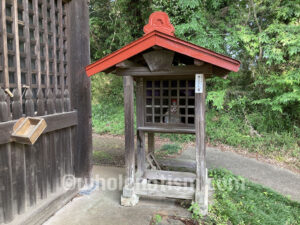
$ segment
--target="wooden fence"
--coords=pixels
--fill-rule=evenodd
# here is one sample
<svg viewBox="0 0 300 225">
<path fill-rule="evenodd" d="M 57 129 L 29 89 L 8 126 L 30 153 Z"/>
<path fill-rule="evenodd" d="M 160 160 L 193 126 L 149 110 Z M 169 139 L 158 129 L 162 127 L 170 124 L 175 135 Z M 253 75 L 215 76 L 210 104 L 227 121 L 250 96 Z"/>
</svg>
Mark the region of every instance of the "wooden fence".
<svg viewBox="0 0 300 225">
<path fill-rule="evenodd" d="M 13 94 L 14 96 L 11 105 L 7 104 L 5 92 L 1 88 L 0 91 L 0 159 L 0 224 L 10 222 L 19 214 L 21 214 L 31 207 L 35 206 L 38 202 L 47 198 L 47 196 L 61 189 L 64 175 L 74 175 L 73 166 L 74 161 L 73 156 L 72 147 L 74 140 L 72 133 L 75 131 L 77 122 L 77 112 L 71 111 L 69 93 L 67 89 L 63 92 L 64 98 L 62 101 L 62 93 L 58 91 L 55 99 L 51 90 L 48 91 L 45 99 L 43 93 L 40 89 L 37 94 L 38 98 L 35 102 L 32 98 L 32 93 L 30 89 L 27 90 L 25 96 L 25 111 L 23 112 L 18 89 L 14 89 Z M 46 119 L 47 127 L 43 134 L 33 146 L 16 143 L 12 142 L 10 135 L 13 129 L 14 121 L 23 116 L 38 116 Z M 11 115 L 8 111 L 11 106 Z M 10 117 L 14 120 L 9 122 Z"/>
<path fill-rule="evenodd" d="M 72 196 L 76 193 L 75 189 L 66 191 L 62 188 L 65 175 L 75 175 L 80 178 L 89 176 L 91 165 L 91 118 L 90 81 L 84 73 L 84 66 L 89 65 L 89 19 L 88 0 L 0 0 L 0 223 L 25 224 L 39 224 L 50 216 Z M 35 144 L 31 146 L 14 142 L 11 136 L 15 124 L 18 119 L 26 116 L 37 116 L 45 119 L 47 127 Z"/>
</svg>

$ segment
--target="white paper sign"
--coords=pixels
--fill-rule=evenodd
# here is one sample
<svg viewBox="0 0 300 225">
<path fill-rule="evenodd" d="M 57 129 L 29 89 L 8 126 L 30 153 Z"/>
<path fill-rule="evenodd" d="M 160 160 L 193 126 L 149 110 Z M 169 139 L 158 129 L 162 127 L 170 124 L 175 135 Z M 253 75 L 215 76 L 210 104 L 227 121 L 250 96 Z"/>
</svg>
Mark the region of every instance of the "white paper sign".
<svg viewBox="0 0 300 225">
<path fill-rule="evenodd" d="M 203 93 L 203 79 L 204 81 L 203 76 L 205 75 L 201 74 L 196 74 L 195 81 L 195 93 Z"/>
</svg>

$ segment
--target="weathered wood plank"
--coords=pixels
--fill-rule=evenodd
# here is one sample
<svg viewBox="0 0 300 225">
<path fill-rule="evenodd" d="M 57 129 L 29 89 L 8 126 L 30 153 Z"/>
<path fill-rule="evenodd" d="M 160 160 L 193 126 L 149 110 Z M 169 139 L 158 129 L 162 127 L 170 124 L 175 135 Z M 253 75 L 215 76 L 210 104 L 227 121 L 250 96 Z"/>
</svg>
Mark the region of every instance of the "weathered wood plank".
<svg viewBox="0 0 300 225">
<path fill-rule="evenodd" d="M 25 149 L 26 167 L 26 186 L 27 192 L 29 199 L 29 203 L 30 207 L 35 205 L 37 200 L 36 183 L 36 162 L 37 164 L 35 157 L 36 150 L 36 146 L 33 146 L 25 145 Z M 34 103 L 32 99 L 33 95 L 32 94 L 31 89 L 27 89 L 25 96 L 26 101 L 25 102 L 25 112 L 26 116 L 34 117 Z"/>
<path fill-rule="evenodd" d="M 57 167 L 56 150 L 55 137 L 54 132 L 50 132 L 52 133 L 47 134 L 48 142 L 48 152 L 49 162 L 48 166 L 49 170 L 48 171 L 49 177 L 49 181 L 51 193 L 52 193 L 56 192 L 57 186 Z"/>
<path fill-rule="evenodd" d="M 77 111 L 73 111 L 71 112 L 63 113 L 50 115 L 44 116 L 40 118 L 44 118 L 47 124 L 47 127 L 43 133 L 46 133 L 70 127 L 75 126 L 78 124 L 77 119 L 78 121 L 78 115 Z"/>
<path fill-rule="evenodd" d="M 57 176 L 58 174 L 57 180 L 58 178 L 58 185 L 61 186 L 61 180 L 63 176 L 64 170 L 64 156 L 65 148 L 63 145 L 62 141 L 63 131 L 59 130 L 55 132 L 55 136 L 56 152 L 57 169 L 58 171 Z M 56 111 L 58 113 L 62 113 L 63 111 L 63 102 L 61 97 L 61 92 L 58 88 L 56 91 L 56 97 L 55 101 Z"/>
<path fill-rule="evenodd" d="M 73 174 L 73 155 L 72 146 L 73 148 L 72 141 L 72 132 L 71 128 L 68 128 L 64 130 L 64 145 L 66 150 L 65 159 L 65 170 L 66 174 Z M 68 89 L 65 89 L 64 92 L 64 112 L 69 112 L 71 109 L 71 107 L 69 93 Z"/>
<path fill-rule="evenodd" d="M 191 128 L 181 127 L 183 128 L 175 127 L 176 126 L 172 127 L 168 128 L 169 127 L 160 127 L 156 126 L 156 127 L 149 126 L 145 126 L 143 127 L 138 127 L 137 130 L 148 132 L 163 133 L 174 133 L 191 134 L 195 134 L 195 129 Z"/>
<path fill-rule="evenodd" d="M 8 60 L 8 53 L 7 40 L 7 36 L 6 17 L 6 1 L 1 1 L 1 14 L 2 16 L 0 17 L 2 25 L 2 35 L 1 33 L 2 39 L 2 43 L 3 57 L 4 81 L 4 88 L 9 88 L 9 79 Z"/>
<path fill-rule="evenodd" d="M 43 134 L 47 133 L 66 128 L 70 127 L 75 126 L 77 125 L 77 121 L 78 115 L 76 111 L 71 112 L 41 116 L 41 118 L 45 119 L 46 123 L 47 123 L 47 127 L 43 132 Z M 11 136 L 12 131 L 13 133 L 13 127 L 16 122 L 16 120 L 0 123 L 0 144 L 8 143 L 12 141 Z"/>
<path fill-rule="evenodd" d="M 0 145 L 0 163 L 1 161 L 0 170 L 0 177 L 2 177 L 3 188 L 5 188 L 1 191 L 2 193 L 2 200 L 3 208 L 4 222 L 8 223 L 8 222 L 12 221 L 14 217 L 13 212 L 13 195 L 12 174 L 11 153 L 11 148 L 10 144 L 6 144 L 4 145 Z"/>
<path fill-rule="evenodd" d="M 16 187 L 16 191 L 15 196 L 16 194 L 17 210 L 18 214 L 24 213 L 25 209 L 25 204 L 26 188 L 26 184 L 25 173 L 26 169 L 24 145 L 23 144 L 15 143 L 13 146 L 13 151 L 15 151 L 15 171 Z M 22 107 L 20 99 L 20 94 L 18 89 L 14 89 L 13 94 L 14 95 L 12 105 L 12 117 L 15 121 L 16 120 L 22 117 Z"/>
<path fill-rule="evenodd" d="M 172 64 L 174 56 L 174 52 L 168 50 L 162 49 L 160 50 L 154 50 L 150 52 L 143 54 L 143 57 L 147 63 L 148 66 L 151 72 L 164 71 L 168 71 L 172 69 Z"/>
<path fill-rule="evenodd" d="M 47 197 L 47 139 L 46 135 L 41 135 L 36 144 L 37 148 L 37 154 L 36 158 L 37 162 L 37 177 L 39 194 L 39 198 L 44 199 Z M 44 95 L 41 88 L 38 92 L 37 95 L 38 98 L 37 103 L 37 116 L 41 116 L 45 115 L 45 102 Z"/>
<path fill-rule="evenodd" d="M 196 171 L 196 162 L 195 160 L 181 159 L 170 159 L 172 158 L 166 159 L 162 158 L 158 158 L 157 160 L 160 165 L 164 167 L 166 167 L 172 169 L 184 169 L 185 171 L 194 172 Z"/>
<path fill-rule="evenodd" d="M 20 52 L 19 41 L 19 37 L 18 32 L 19 34 L 18 28 L 19 30 L 18 17 L 18 5 L 17 0 L 14 0 L 12 1 L 13 5 L 13 22 L 14 26 L 13 33 L 14 37 L 15 55 L 15 66 L 16 72 L 15 70 L 16 76 L 16 81 L 18 90 L 21 92 L 21 78 L 20 59 Z"/>
<path fill-rule="evenodd" d="M 9 222 L 13 220 L 13 192 L 12 177 L 11 148 L 10 144 L 5 144 L 7 145 L 0 145 L 0 176 L 2 179 L 3 186 L 4 190 L 1 191 L 2 197 L 3 212 L 4 218 L 4 222 Z M 9 119 L 8 114 L 8 106 L 5 98 L 5 94 L 1 87 L 0 89 L 0 122 L 4 122 L 8 120 Z"/>
<path fill-rule="evenodd" d="M 148 132 L 148 153 L 156 154 L 155 153 L 155 133 L 151 132 Z"/>
<path fill-rule="evenodd" d="M 71 189 L 66 191 L 62 190 L 59 192 L 55 194 L 50 196 L 39 204 L 37 207 L 18 217 L 10 224 L 13 225 L 35 225 L 42 224 L 60 209 L 76 196 L 79 190 L 82 186 L 83 184 L 79 181 L 77 181 L 75 187 Z"/>
<path fill-rule="evenodd" d="M 160 76 L 164 75 L 164 76 L 185 75 L 192 75 L 197 73 L 212 74 L 212 66 L 208 64 L 206 64 L 202 66 L 186 65 L 188 66 L 174 66 L 168 71 L 155 71 L 151 72 L 148 67 L 135 67 L 123 69 L 124 68 L 117 68 L 115 73 L 119 76 L 142 76 L 140 77 L 147 76 Z"/>
<path fill-rule="evenodd" d="M 92 143 L 91 103 L 90 80 L 85 73 L 84 67 L 90 63 L 89 29 L 89 15 L 88 0 L 84 0 L 80 1 L 71 1 L 68 5 L 68 10 L 67 14 L 69 23 L 68 35 L 69 39 L 69 62 L 70 86 L 72 87 L 70 95 L 72 108 L 78 110 L 78 125 L 76 143 L 73 147 L 76 148 L 75 155 L 75 168 L 76 176 L 80 177 L 85 176 L 90 176 L 91 169 Z"/>
<path fill-rule="evenodd" d="M 146 170 L 143 176 L 145 178 L 151 180 L 156 180 L 169 181 L 180 182 L 191 183 L 195 182 L 196 178 L 196 174 L 187 172 L 168 171 L 162 170 Z"/>
<path fill-rule="evenodd" d="M 53 72 L 54 82 L 53 80 L 54 86 L 55 91 L 57 91 L 58 87 L 57 78 L 58 74 L 57 69 L 57 58 L 56 56 L 57 52 L 56 37 L 57 39 L 56 26 L 56 17 L 55 12 L 56 14 L 56 9 L 55 5 L 57 1 L 53 1 L 53 0 L 49 2 L 50 7 L 50 17 L 52 22 L 51 23 L 52 42 L 51 44 L 52 46 L 53 56 L 52 60 L 53 64 L 52 70 Z"/>
<path fill-rule="evenodd" d="M 116 67 L 123 68 L 139 67 L 141 67 L 141 65 L 129 60 L 126 60 L 124 61 L 117 64 L 116 63 Z"/>
<path fill-rule="evenodd" d="M 134 137 L 134 94 L 133 77 L 131 76 L 127 76 L 123 78 L 124 98 L 124 104 L 125 126 L 125 155 L 126 169 L 127 183 L 124 185 L 129 185 L 129 186 L 133 185 L 134 181 L 135 167 L 135 158 Z"/>
<path fill-rule="evenodd" d="M 135 194 L 142 196 L 161 197 L 173 198 L 182 199 L 192 199 L 194 198 L 195 190 L 193 187 L 170 186 L 166 185 L 150 184 L 134 183 L 134 190 Z"/>
<path fill-rule="evenodd" d="M 202 207 L 206 206 L 207 198 L 206 200 L 205 193 L 205 189 L 207 181 L 206 178 L 206 155 L 205 132 L 205 92 L 206 87 L 205 82 L 205 77 L 206 76 L 202 75 L 203 79 L 202 88 L 203 89 L 201 93 L 195 93 L 195 120 L 196 142 L 196 176 L 197 174 L 196 181 L 196 188 L 195 201 Z"/>
<path fill-rule="evenodd" d="M 57 187 L 58 177 L 58 167 L 57 148 L 57 140 L 55 132 L 52 132 L 48 134 L 48 141 L 49 139 L 48 146 L 48 153 L 50 161 L 50 165 L 49 166 L 51 171 L 49 171 L 50 175 L 49 179 L 50 183 L 50 188 L 52 193 L 56 191 Z M 54 97 L 52 92 L 49 88 L 47 96 L 47 114 L 51 114 L 56 112 L 54 101 Z"/>
<path fill-rule="evenodd" d="M 46 79 L 45 84 L 46 82 L 46 88 L 49 89 L 50 87 L 50 79 L 49 75 L 50 71 L 49 62 L 49 52 L 48 35 L 48 31 L 47 27 L 48 22 L 47 17 L 47 8 L 48 2 L 47 0 L 43 0 L 42 9 L 42 16 L 43 18 L 42 25 L 44 29 L 43 36 L 44 50 L 45 68 L 46 75 Z"/>
<path fill-rule="evenodd" d="M 145 116 L 144 111 L 144 97 L 143 99 L 144 87 L 143 80 L 144 79 L 140 78 L 136 80 L 136 100 L 137 98 L 136 108 L 137 126 L 143 126 L 144 124 L 144 120 Z M 138 173 L 141 174 L 145 171 L 145 162 L 146 158 L 145 149 L 145 132 L 141 131 L 137 131 L 137 165 Z"/>
</svg>

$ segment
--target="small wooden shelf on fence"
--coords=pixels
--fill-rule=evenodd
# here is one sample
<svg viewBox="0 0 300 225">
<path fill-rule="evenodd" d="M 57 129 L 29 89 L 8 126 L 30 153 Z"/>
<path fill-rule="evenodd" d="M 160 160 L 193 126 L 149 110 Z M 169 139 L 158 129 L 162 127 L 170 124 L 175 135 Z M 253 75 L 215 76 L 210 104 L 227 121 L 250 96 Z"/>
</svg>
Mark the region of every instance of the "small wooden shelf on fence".
<svg viewBox="0 0 300 225">
<path fill-rule="evenodd" d="M 12 133 L 12 137 L 14 141 L 20 143 L 33 145 L 37 140 L 43 132 L 46 129 L 47 125 L 44 119 L 36 117 L 29 117 L 25 118 L 22 118 L 17 121 L 14 127 L 14 132 Z"/>
</svg>

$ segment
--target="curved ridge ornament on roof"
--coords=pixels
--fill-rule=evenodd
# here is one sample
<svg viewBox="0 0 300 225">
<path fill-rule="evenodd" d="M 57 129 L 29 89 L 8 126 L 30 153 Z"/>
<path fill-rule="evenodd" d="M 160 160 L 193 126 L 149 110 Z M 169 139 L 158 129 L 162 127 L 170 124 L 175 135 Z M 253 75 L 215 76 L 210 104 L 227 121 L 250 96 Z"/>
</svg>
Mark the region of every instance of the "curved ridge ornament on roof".
<svg viewBox="0 0 300 225">
<path fill-rule="evenodd" d="M 174 26 L 171 24 L 168 15 L 164 12 L 163 12 L 157 11 L 159 12 L 155 12 L 150 15 L 148 24 L 144 26 L 144 33 L 147 34 L 155 30 L 169 35 L 174 36 L 175 30 Z"/>
<path fill-rule="evenodd" d="M 148 24 L 144 26 L 145 35 L 120 49 L 89 65 L 85 69 L 88 76 L 91 76 L 95 74 L 106 70 L 114 66 L 119 63 L 132 57 L 154 46 L 158 46 L 190 57 L 224 69 L 230 71 L 238 72 L 240 66 L 240 62 L 227 56 L 223 55 L 202 47 L 198 46 L 175 37 L 174 33 L 175 29 L 171 23 L 167 14 L 163 12 L 155 12 L 150 15 Z"/>
</svg>

